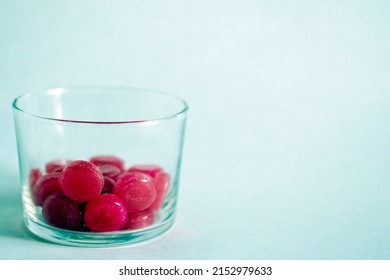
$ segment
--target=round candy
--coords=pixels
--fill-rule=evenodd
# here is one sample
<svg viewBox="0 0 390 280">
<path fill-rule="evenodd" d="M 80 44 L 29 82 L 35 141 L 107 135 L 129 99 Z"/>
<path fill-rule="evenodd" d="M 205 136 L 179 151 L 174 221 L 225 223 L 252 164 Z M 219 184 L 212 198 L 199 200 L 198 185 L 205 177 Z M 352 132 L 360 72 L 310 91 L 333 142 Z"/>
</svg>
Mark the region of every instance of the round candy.
<svg viewBox="0 0 390 280">
<path fill-rule="evenodd" d="M 116 176 L 115 180 L 116 182 L 121 178 L 131 173 L 132 172 L 126 171 L 121 172 L 118 176 Z"/>
<path fill-rule="evenodd" d="M 142 172 L 150 176 L 154 179 L 159 172 L 163 170 L 162 169 L 160 166 L 154 165 L 143 165 L 139 164 L 141 165 L 135 165 L 131 167 L 128 171 L 135 171 Z"/>
<path fill-rule="evenodd" d="M 82 222 L 82 216 L 81 207 L 80 203 L 72 200 L 67 197 L 61 192 L 56 192 L 49 195 L 46 199 L 43 204 L 42 209 L 43 216 L 48 223 L 52 225 L 60 228 L 74 230 L 79 228 Z"/>
<path fill-rule="evenodd" d="M 104 184 L 103 188 L 101 192 L 101 194 L 108 193 L 112 193 L 113 191 L 114 185 L 115 187 L 115 182 L 112 178 L 105 176 L 104 177 Z"/>
<path fill-rule="evenodd" d="M 59 160 L 54 160 L 47 163 L 46 162 L 45 169 L 47 173 L 56 172 L 60 172 L 64 169 L 66 165 L 70 163 L 72 161 L 65 159 L 57 159 Z"/>
<path fill-rule="evenodd" d="M 121 169 L 119 168 L 115 165 L 106 163 L 107 164 L 103 164 L 97 165 L 100 170 L 105 177 L 109 177 L 115 180 L 116 180 L 118 176 L 122 173 Z"/>
<path fill-rule="evenodd" d="M 93 231 L 98 232 L 105 232 L 118 230 L 122 228 L 126 223 L 128 217 L 126 207 L 122 202 L 120 198 L 115 195 L 111 194 L 102 194 L 93 200 L 88 202 L 85 208 L 84 216 L 84 220 L 87 227 Z"/>
<path fill-rule="evenodd" d="M 156 198 L 156 189 L 152 179 L 149 175 L 139 172 L 130 172 L 123 176 L 117 181 L 113 191 L 114 194 L 121 198 L 129 212 L 138 212 L 146 209 L 153 203 Z"/>
<path fill-rule="evenodd" d="M 28 181 L 29 183 L 30 189 L 34 189 L 33 188 L 38 181 L 42 176 L 42 173 L 40 169 L 38 168 L 34 168 L 30 170 Z"/>
<path fill-rule="evenodd" d="M 52 193 L 61 190 L 60 181 L 59 183 L 60 174 L 58 173 L 50 173 L 44 175 L 39 179 L 35 185 L 32 190 L 32 198 L 34 203 L 39 206 L 42 206 L 46 198 Z"/>
<path fill-rule="evenodd" d="M 100 155 L 90 158 L 90 161 L 96 165 L 109 164 L 110 164 L 117 166 L 122 172 L 124 169 L 124 161 L 118 157 L 111 155 Z"/>
<path fill-rule="evenodd" d="M 68 197 L 74 200 L 81 202 L 87 201 L 91 200 L 95 198 L 101 193 L 104 183 L 104 178 L 101 172 L 97 166 L 90 162 L 82 160 L 77 160 L 72 162 L 65 167 L 61 173 L 60 180 L 60 184 L 63 191 Z"/>
<path fill-rule="evenodd" d="M 170 177 L 168 173 L 162 171 L 157 174 L 155 179 L 154 180 L 155 185 L 156 189 L 156 198 L 155 200 L 150 207 L 151 209 L 156 210 L 160 209 L 164 201 L 166 194 L 167 193 L 170 181 Z"/>
</svg>

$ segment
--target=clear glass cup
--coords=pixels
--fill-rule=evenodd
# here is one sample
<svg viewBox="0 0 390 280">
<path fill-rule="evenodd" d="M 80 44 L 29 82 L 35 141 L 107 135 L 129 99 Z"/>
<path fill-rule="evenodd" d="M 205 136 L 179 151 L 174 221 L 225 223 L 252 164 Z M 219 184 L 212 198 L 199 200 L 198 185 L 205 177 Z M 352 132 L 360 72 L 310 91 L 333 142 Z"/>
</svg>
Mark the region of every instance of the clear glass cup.
<svg viewBox="0 0 390 280">
<path fill-rule="evenodd" d="M 174 222 L 179 186 L 179 179 L 188 104 L 182 99 L 159 91 L 145 89 L 112 87 L 81 87 L 79 88 L 54 88 L 45 91 L 25 94 L 15 99 L 13 105 L 15 128 L 17 140 L 25 224 L 28 230 L 37 236 L 52 242 L 68 245 L 87 247 L 101 247 L 125 245 L 142 241 L 158 236 L 170 228 Z M 151 178 L 156 190 L 156 198 L 159 191 L 154 177 L 149 173 L 150 169 L 156 168 L 168 175 L 167 189 L 163 191 L 160 208 L 152 210 L 153 220 L 143 217 L 139 218 L 141 224 L 134 227 L 97 232 L 85 226 L 84 215 L 90 199 L 86 201 L 78 201 L 82 220 L 78 228 L 60 227 L 49 222 L 43 212 L 47 198 L 62 192 L 61 177 L 66 172 L 61 170 L 71 162 L 78 160 L 91 162 L 91 157 L 118 157 L 124 164 L 121 173 L 111 177 L 111 183 L 118 184 L 119 178 L 134 166 Z M 60 189 L 47 187 L 37 186 L 44 176 L 49 177 L 51 172 L 58 172 Z M 59 163 L 60 168 L 52 171 L 53 165 L 47 170 L 49 162 Z M 55 211 L 68 208 L 54 206 Z M 98 166 L 105 179 L 108 175 Z M 128 217 L 134 212 L 139 210 L 130 210 Z M 92 162 L 96 167 L 101 163 Z"/>
</svg>

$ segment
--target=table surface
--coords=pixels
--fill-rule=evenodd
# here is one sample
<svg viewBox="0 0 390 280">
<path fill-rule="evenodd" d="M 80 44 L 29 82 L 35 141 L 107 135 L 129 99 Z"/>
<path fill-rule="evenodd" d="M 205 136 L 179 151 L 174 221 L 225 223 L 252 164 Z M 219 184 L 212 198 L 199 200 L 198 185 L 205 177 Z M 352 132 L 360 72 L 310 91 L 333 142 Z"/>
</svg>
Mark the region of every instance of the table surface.
<svg viewBox="0 0 390 280">
<path fill-rule="evenodd" d="M 0 14 L 0 259 L 334 259 L 390 259 L 390 70 L 389 1 L 292 1 L 178 1 L 82 1 L 33 1 L 10 1 L 3 3 Z M 27 233 L 23 226 L 17 156 L 11 106 L 12 99 L 21 93 L 65 85 L 97 85 L 127 85 L 161 89 L 179 95 L 188 101 L 190 107 L 182 168 L 177 220 L 170 230 L 155 240 L 128 247 L 101 249 L 76 248 L 52 244 L 36 239 Z"/>
</svg>

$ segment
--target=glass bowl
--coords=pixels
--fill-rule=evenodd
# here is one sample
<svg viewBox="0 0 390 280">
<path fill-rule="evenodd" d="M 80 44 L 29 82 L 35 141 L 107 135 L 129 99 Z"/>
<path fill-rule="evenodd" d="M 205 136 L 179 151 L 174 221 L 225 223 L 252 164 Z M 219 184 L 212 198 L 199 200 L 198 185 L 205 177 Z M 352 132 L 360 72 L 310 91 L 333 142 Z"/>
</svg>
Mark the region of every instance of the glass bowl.
<svg viewBox="0 0 390 280">
<path fill-rule="evenodd" d="M 189 106 L 182 98 L 154 90 L 134 88 L 110 87 L 79 87 L 77 88 L 57 88 L 21 95 L 14 100 L 13 109 L 18 151 L 25 224 L 28 230 L 35 235 L 49 241 L 62 244 L 85 247 L 101 247 L 125 245 L 147 240 L 160 235 L 171 227 L 175 217 L 179 186 L 179 181 L 187 111 Z"/>
</svg>

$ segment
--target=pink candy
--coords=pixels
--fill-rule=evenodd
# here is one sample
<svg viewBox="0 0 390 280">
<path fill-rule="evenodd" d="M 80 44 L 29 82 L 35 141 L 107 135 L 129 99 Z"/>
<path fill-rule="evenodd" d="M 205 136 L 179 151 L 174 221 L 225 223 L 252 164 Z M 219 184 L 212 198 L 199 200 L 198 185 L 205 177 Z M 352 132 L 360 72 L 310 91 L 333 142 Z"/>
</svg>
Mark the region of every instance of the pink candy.
<svg viewBox="0 0 390 280">
<path fill-rule="evenodd" d="M 128 171 L 129 173 L 134 172 L 141 172 L 148 175 L 152 177 L 156 190 L 156 197 L 154 201 L 150 206 L 151 209 L 156 210 L 160 209 L 164 201 L 170 182 L 170 178 L 168 173 L 164 172 L 162 168 L 156 165 L 133 165 Z"/>
<path fill-rule="evenodd" d="M 56 172 L 61 172 L 64 168 L 64 167 L 72 161 L 64 159 L 59 159 L 57 160 L 52 161 L 48 162 L 45 166 L 45 169 L 47 173 Z"/>
<path fill-rule="evenodd" d="M 162 168 L 156 165 L 134 165 L 128 170 L 129 172 L 134 171 L 141 172 L 146 174 L 150 176 L 154 179 L 159 172 L 162 171 Z"/>
<path fill-rule="evenodd" d="M 141 211 L 146 209 L 153 203 L 156 198 L 156 189 L 153 180 L 150 176 L 140 172 L 132 172 L 126 175 L 125 175 L 118 180 L 114 188 L 113 193 L 122 199 L 126 206 L 129 212 L 136 212 Z"/>
<path fill-rule="evenodd" d="M 155 217 L 155 213 L 152 209 L 148 209 L 138 212 L 129 212 L 127 221 L 124 227 L 124 229 L 129 229 L 133 230 L 137 229 L 144 228 L 151 225 L 154 221 Z"/>
<path fill-rule="evenodd" d="M 104 183 L 104 178 L 101 172 L 97 166 L 90 162 L 81 160 L 77 160 L 72 162 L 65 167 L 61 173 L 60 181 L 61 187 L 64 193 L 70 198 L 76 201 L 82 202 L 91 200 L 97 197 L 101 193 Z"/>
<path fill-rule="evenodd" d="M 170 175 L 159 166 L 155 165 L 134 165 L 126 170 L 123 160 L 116 156 L 106 155 L 90 157 L 90 160 L 54 160 L 47 163 L 45 167 L 46 174 L 42 174 L 39 168 L 32 168 L 28 178 L 33 202 L 38 206 L 42 206 L 43 216 L 48 223 L 54 226 L 66 229 L 82 231 L 107 232 L 121 230 L 132 230 L 141 229 L 152 225 L 156 218 L 157 212 L 163 205 L 170 185 Z"/>
<path fill-rule="evenodd" d="M 42 174 L 41 170 L 37 168 L 33 168 L 32 170 L 31 168 L 29 175 L 29 179 L 28 177 L 30 189 L 34 189 L 33 188 L 37 182 L 42 176 Z"/>
<path fill-rule="evenodd" d="M 126 208 L 121 199 L 119 199 L 116 195 L 112 194 L 103 194 L 88 202 L 85 208 L 84 219 L 86 224 L 92 231 L 99 232 L 115 231 L 123 228 L 127 221 L 128 216 Z"/>
<path fill-rule="evenodd" d="M 153 210 L 157 210 L 160 209 L 163 204 L 165 197 L 167 193 L 170 182 L 170 178 L 169 174 L 163 171 L 162 171 L 157 174 L 155 179 L 154 180 L 155 185 L 156 189 L 156 197 L 155 201 L 151 204 L 150 208 Z"/>
<path fill-rule="evenodd" d="M 121 159 L 115 156 L 109 155 L 98 155 L 100 156 L 95 156 L 91 158 L 90 157 L 90 162 L 96 165 L 110 164 L 116 166 L 122 171 L 124 170 L 124 161 Z"/>
<path fill-rule="evenodd" d="M 32 196 L 33 200 L 36 205 L 42 206 L 45 199 L 52 193 L 61 190 L 60 181 L 59 182 L 60 177 L 60 173 L 50 173 L 44 175 L 39 179 L 35 185 L 32 190 Z"/>
<path fill-rule="evenodd" d="M 105 177 L 109 177 L 115 180 L 119 177 L 118 176 L 122 173 L 122 170 L 115 165 L 106 163 L 104 164 L 97 165 L 100 170 Z"/>
</svg>

